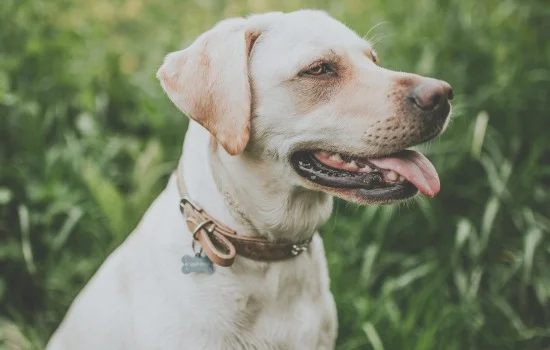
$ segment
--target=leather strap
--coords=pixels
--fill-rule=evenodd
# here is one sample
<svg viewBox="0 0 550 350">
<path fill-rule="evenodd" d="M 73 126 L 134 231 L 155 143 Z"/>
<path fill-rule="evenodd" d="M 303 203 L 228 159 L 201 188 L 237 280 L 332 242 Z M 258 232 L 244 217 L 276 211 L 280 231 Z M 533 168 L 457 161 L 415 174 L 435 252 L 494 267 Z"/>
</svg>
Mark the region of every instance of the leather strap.
<svg viewBox="0 0 550 350">
<path fill-rule="evenodd" d="M 250 259 L 258 261 L 276 261 L 283 260 L 294 257 L 307 250 L 311 239 L 299 243 L 295 243 L 288 241 L 282 241 L 272 242 L 263 237 L 248 237 L 240 236 L 233 230 L 221 224 L 205 212 L 203 208 L 192 202 L 188 195 L 184 182 L 182 168 L 182 161 L 180 160 L 176 174 L 178 188 L 181 198 L 180 205 L 180 209 L 187 223 L 189 229 L 193 234 L 193 239 L 200 244 L 202 250 L 214 264 L 227 267 L 232 265 L 237 254 Z"/>
</svg>

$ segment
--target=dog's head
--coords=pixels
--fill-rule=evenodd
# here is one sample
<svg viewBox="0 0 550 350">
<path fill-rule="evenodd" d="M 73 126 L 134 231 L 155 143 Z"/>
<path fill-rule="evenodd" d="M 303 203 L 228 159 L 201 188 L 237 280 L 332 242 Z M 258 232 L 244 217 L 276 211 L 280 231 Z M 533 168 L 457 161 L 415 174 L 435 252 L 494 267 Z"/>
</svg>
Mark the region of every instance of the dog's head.
<svg viewBox="0 0 550 350">
<path fill-rule="evenodd" d="M 270 13 L 242 19 L 225 20 L 201 36 L 189 48 L 169 54 L 157 74 L 167 94 L 177 107 L 208 130 L 230 155 L 252 158 L 256 161 L 274 164 L 272 170 L 292 174 L 288 180 L 299 186 L 322 191 L 360 203 L 384 203 L 411 197 L 419 191 L 433 197 L 439 190 L 439 178 L 432 164 L 420 153 L 405 149 L 436 137 L 446 128 L 450 112 L 451 87 L 445 82 L 412 74 L 391 71 L 380 67 L 376 53 L 370 44 L 344 25 L 322 12 L 305 10 L 289 13 Z"/>
</svg>

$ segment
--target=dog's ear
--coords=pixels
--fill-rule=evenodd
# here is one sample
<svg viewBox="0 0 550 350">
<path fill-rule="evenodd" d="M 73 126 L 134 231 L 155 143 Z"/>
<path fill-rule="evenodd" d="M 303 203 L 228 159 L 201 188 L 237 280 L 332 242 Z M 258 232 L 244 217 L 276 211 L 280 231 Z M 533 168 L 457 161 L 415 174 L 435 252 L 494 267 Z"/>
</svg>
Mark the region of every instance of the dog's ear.
<svg viewBox="0 0 550 350">
<path fill-rule="evenodd" d="M 246 19 L 233 19 L 223 21 L 207 32 L 201 35 L 186 49 L 168 54 L 157 73 L 162 86 L 173 103 L 186 114 L 204 127 L 213 135 L 229 154 L 236 155 L 244 150 L 250 136 L 251 110 L 251 92 L 248 71 L 248 60 L 254 43 L 261 33 L 259 29 L 250 28 Z"/>
</svg>

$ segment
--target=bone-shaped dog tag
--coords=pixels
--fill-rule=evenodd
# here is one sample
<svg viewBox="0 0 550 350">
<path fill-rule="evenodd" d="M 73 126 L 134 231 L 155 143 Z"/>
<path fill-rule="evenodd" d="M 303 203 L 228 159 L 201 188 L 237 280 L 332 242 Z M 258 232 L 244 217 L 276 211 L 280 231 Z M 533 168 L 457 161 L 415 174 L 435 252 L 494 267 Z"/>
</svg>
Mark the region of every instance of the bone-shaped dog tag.
<svg viewBox="0 0 550 350">
<path fill-rule="evenodd" d="M 183 265 L 181 269 L 184 274 L 195 273 L 200 273 L 211 274 L 215 271 L 212 263 L 210 259 L 206 256 L 201 256 L 197 254 L 196 256 L 191 256 L 187 255 L 183 256 L 181 260 Z"/>
</svg>

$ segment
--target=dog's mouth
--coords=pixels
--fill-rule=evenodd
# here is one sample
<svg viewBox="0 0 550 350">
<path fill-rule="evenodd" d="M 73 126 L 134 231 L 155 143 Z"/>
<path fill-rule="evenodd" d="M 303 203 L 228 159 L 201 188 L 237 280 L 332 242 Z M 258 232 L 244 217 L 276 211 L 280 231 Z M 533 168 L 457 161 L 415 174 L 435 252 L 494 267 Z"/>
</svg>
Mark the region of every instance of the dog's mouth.
<svg viewBox="0 0 550 350">
<path fill-rule="evenodd" d="M 320 150 L 313 151 L 298 151 L 291 156 L 291 163 L 299 175 L 313 183 L 338 194 L 348 197 L 344 191 L 355 191 L 350 197 L 367 202 L 387 202 L 404 199 L 414 196 L 419 192 L 432 198 L 440 191 L 440 184 L 438 175 L 432 163 L 423 155 L 417 151 L 405 150 L 382 157 L 359 157 L 337 153 L 332 153 Z"/>
</svg>

